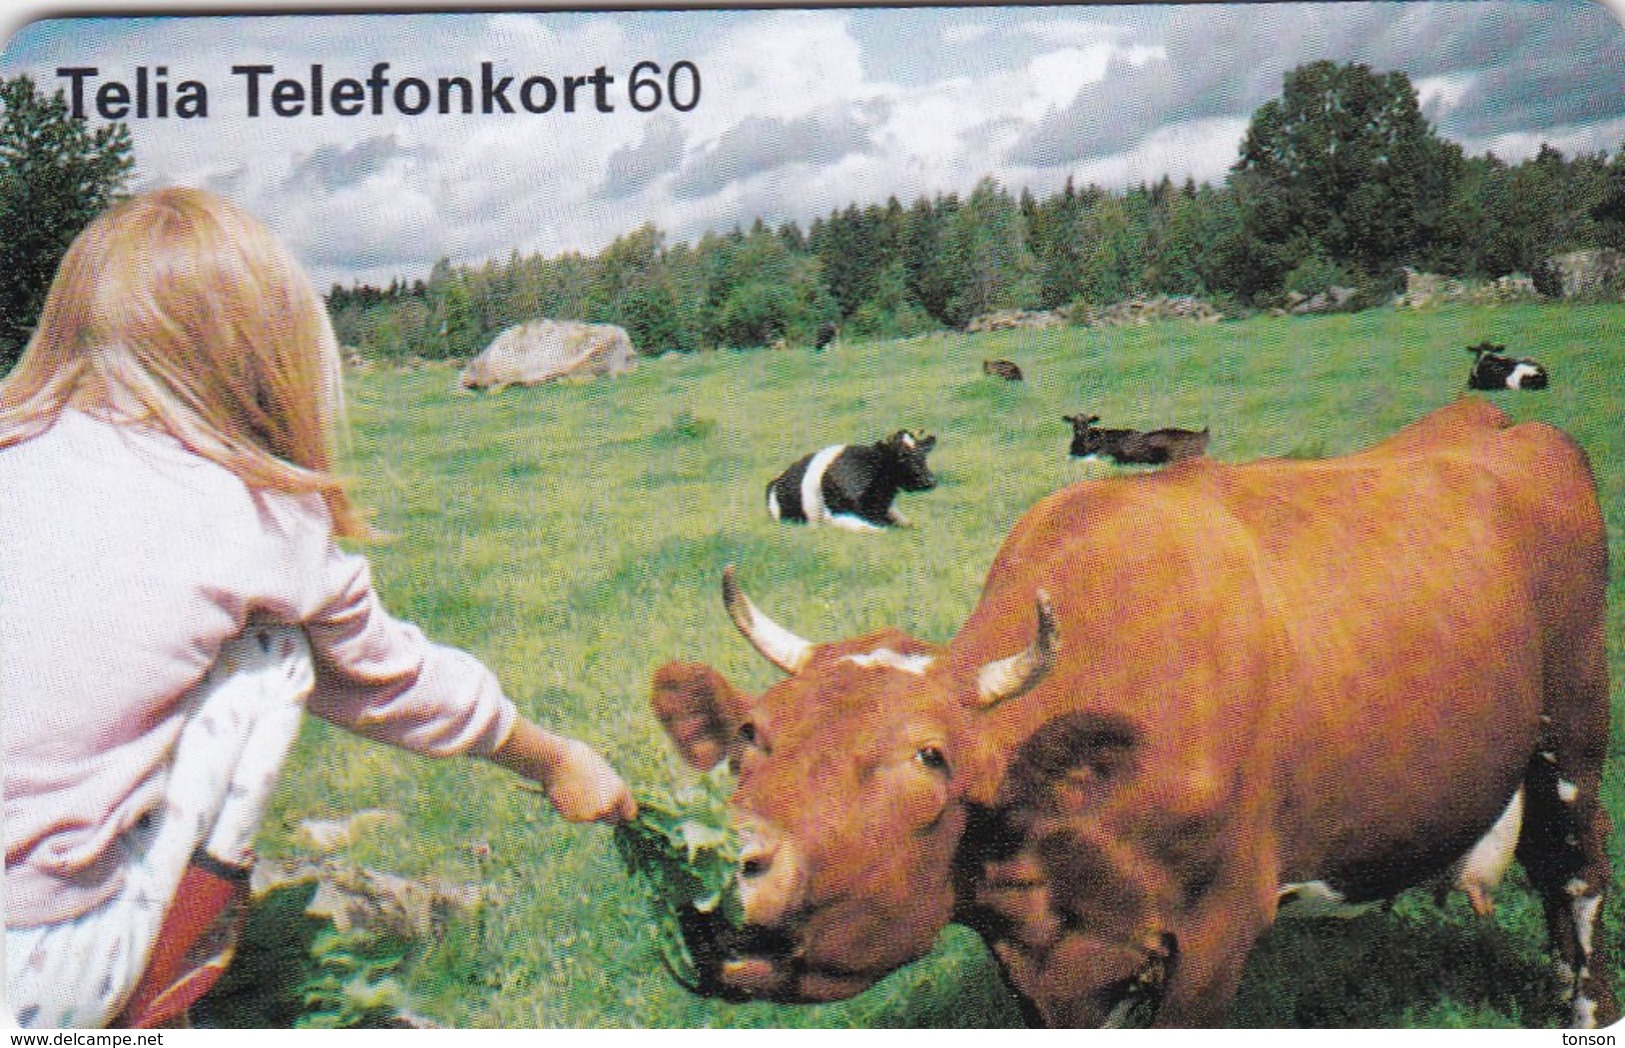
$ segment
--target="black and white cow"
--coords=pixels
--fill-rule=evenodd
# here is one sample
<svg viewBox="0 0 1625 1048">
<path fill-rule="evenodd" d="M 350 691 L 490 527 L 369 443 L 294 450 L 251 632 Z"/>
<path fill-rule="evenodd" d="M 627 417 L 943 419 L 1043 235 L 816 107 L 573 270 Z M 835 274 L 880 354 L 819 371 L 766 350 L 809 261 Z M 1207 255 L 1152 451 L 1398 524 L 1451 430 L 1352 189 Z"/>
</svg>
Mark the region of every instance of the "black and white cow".
<svg viewBox="0 0 1625 1048">
<path fill-rule="evenodd" d="M 1062 418 L 1073 426 L 1073 436 L 1069 451 L 1071 456 L 1081 458 L 1110 457 L 1119 464 L 1162 464 L 1203 456 L 1209 440 L 1209 430 L 1194 431 L 1176 428 L 1164 428 L 1144 432 L 1131 429 L 1105 429 L 1096 427 L 1099 416 L 1069 416 Z"/>
<path fill-rule="evenodd" d="M 1544 367 L 1535 361 L 1527 358 L 1512 358 L 1504 355 L 1506 346 L 1485 341 L 1476 346 L 1468 346 L 1467 351 L 1476 355 L 1468 380 L 1468 388 L 1476 390 L 1526 389 L 1531 390 L 1546 389 L 1549 378 Z"/>
<path fill-rule="evenodd" d="M 838 337 L 838 326 L 832 322 L 824 322 L 818 329 L 815 336 L 815 350 L 822 351 Z"/>
<path fill-rule="evenodd" d="M 936 484 L 925 457 L 934 446 L 936 437 L 902 430 L 872 445 L 833 445 L 801 458 L 766 486 L 767 510 L 774 519 L 787 522 L 828 523 L 854 531 L 875 530 L 889 525 L 909 526 L 909 522 L 892 504 L 898 491 L 926 491 Z"/>
</svg>

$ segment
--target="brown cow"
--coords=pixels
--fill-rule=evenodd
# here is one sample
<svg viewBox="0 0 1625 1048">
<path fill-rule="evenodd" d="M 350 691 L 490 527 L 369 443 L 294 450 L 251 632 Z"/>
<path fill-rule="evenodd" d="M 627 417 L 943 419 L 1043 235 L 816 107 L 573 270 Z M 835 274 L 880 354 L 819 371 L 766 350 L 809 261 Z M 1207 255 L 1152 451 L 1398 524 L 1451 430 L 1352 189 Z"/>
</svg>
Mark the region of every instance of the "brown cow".
<svg viewBox="0 0 1625 1048">
<path fill-rule="evenodd" d="M 653 706 L 686 759 L 702 768 L 726 756 L 740 771 L 734 804 L 746 841 L 739 877 L 747 927 L 696 945 L 714 989 L 796 1002 L 848 997 L 926 952 L 949 920 L 963 921 L 986 939 L 1037 1021 L 1088 1026 L 1147 1014 L 1164 1026 L 1223 1022 L 1251 947 L 1282 909 L 1375 901 L 1440 877 L 1496 827 L 1523 788 L 1518 857 L 1542 899 L 1577 1026 L 1617 1017 L 1596 919 L 1612 876 L 1604 845 L 1610 823 L 1597 795 L 1610 732 L 1604 626 L 1607 545 L 1585 454 L 1562 433 L 1541 424 L 1511 426 L 1499 409 L 1470 400 L 1439 411 L 1365 453 L 1321 461 L 1184 462 L 1158 473 L 1083 482 L 1042 500 L 1018 522 L 995 559 L 973 615 L 944 647 L 889 629 L 831 644 L 810 644 L 763 616 L 724 572 L 724 600 L 739 629 L 788 676 L 758 698 L 736 690 L 711 667 L 670 662 L 655 674 Z"/>
</svg>

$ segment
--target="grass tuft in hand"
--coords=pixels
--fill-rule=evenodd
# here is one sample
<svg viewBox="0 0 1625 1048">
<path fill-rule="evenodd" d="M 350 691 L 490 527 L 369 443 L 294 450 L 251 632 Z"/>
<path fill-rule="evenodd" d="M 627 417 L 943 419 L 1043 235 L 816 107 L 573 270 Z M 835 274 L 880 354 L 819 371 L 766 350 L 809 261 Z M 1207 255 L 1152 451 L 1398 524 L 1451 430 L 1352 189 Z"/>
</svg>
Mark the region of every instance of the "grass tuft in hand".
<svg viewBox="0 0 1625 1048">
<path fill-rule="evenodd" d="M 727 806 L 734 779 L 725 764 L 719 764 L 691 786 L 673 793 L 662 789 L 634 790 L 639 807 L 638 818 L 615 827 L 616 849 L 630 872 L 647 883 L 649 902 L 657 921 L 662 957 L 676 979 L 690 990 L 705 993 L 709 966 L 698 963 L 694 953 L 715 950 L 720 938 L 743 923 L 737 878 L 741 842 Z"/>
</svg>

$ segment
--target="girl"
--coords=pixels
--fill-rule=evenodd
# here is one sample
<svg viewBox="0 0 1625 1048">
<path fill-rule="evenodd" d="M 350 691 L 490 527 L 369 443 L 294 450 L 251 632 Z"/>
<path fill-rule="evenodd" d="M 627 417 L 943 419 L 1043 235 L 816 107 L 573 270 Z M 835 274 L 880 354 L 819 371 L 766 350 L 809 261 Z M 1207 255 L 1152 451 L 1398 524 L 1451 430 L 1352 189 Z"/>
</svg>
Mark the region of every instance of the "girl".
<svg viewBox="0 0 1625 1048">
<path fill-rule="evenodd" d="M 241 909 L 253 835 L 304 709 L 360 734 L 430 756 L 476 754 L 541 784 L 562 817 L 574 821 L 632 818 L 636 808 L 620 776 L 587 744 L 547 732 L 520 716 L 489 670 L 467 653 L 435 644 L 382 609 L 364 558 L 340 550 L 333 539 L 366 533 L 332 468 L 341 401 L 338 347 L 321 301 L 298 266 L 260 222 L 210 193 L 176 187 L 136 197 L 104 213 L 77 237 L 59 267 L 33 340 L 0 391 L 0 682 L 4 718 L 5 972 L 7 1003 L 23 1026 L 148 1025 L 177 1018 L 218 972 L 223 914 Z"/>
</svg>

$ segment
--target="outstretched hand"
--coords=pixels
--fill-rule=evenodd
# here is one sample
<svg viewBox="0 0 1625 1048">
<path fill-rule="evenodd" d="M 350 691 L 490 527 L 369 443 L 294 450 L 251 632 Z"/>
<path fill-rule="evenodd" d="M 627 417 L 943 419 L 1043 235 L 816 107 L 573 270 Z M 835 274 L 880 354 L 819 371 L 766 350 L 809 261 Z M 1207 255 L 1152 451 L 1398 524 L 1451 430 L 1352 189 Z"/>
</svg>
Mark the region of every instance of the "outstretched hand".
<svg viewBox="0 0 1625 1048">
<path fill-rule="evenodd" d="M 604 757 L 584 742 L 549 732 L 521 718 L 505 743 L 491 756 L 494 762 L 539 784 L 561 817 L 572 822 L 600 821 L 614 823 L 635 818 L 637 806 L 627 785 Z"/>
<path fill-rule="evenodd" d="M 550 781 L 544 784 L 548 798 L 563 818 L 573 822 L 597 821 L 616 822 L 636 817 L 637 807 L 628 787 L 606 759 L 585 743 L 572 739 L 565 739 L 558 767 Z"/>
</svg>

